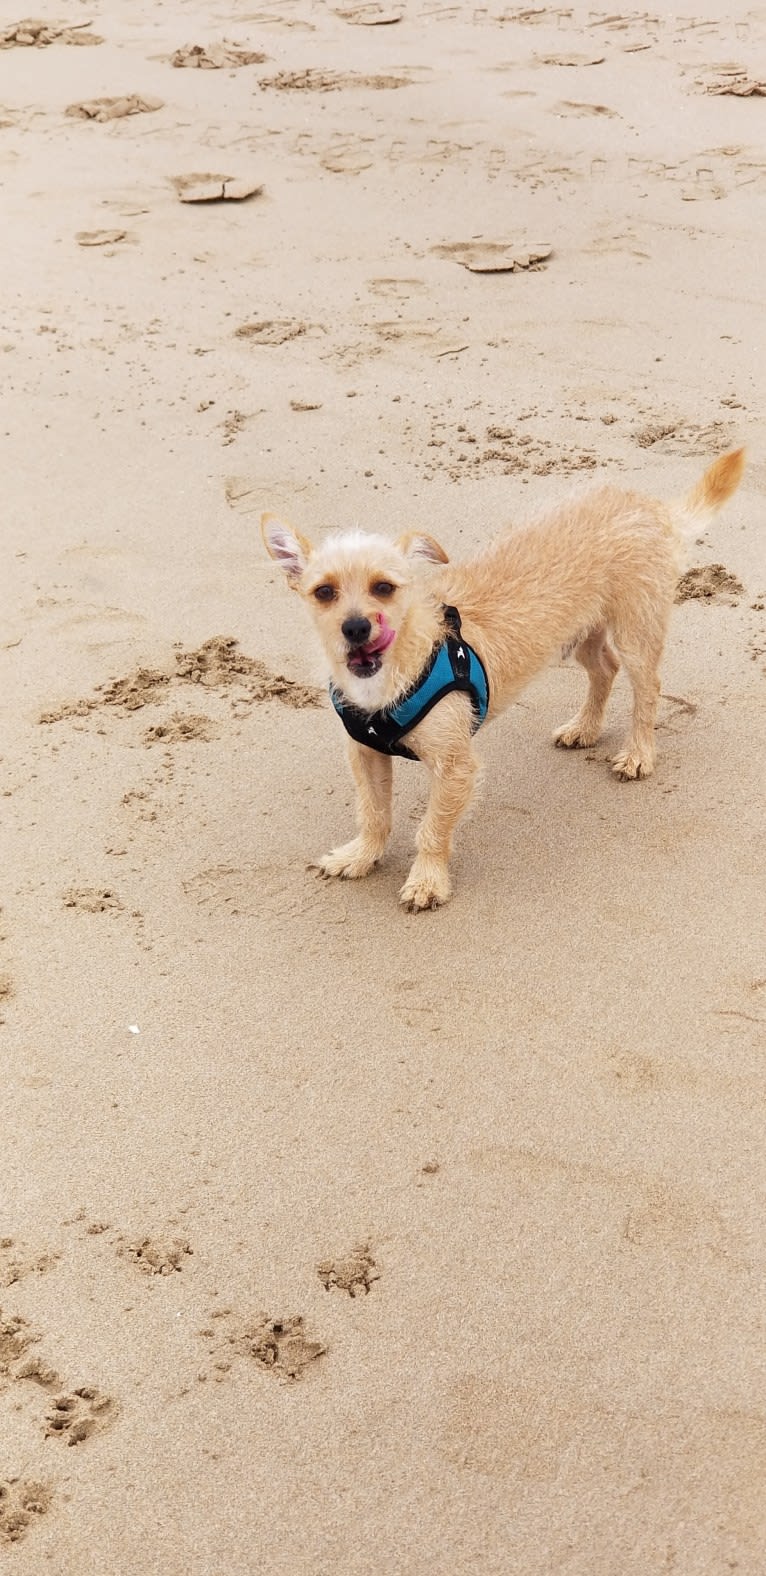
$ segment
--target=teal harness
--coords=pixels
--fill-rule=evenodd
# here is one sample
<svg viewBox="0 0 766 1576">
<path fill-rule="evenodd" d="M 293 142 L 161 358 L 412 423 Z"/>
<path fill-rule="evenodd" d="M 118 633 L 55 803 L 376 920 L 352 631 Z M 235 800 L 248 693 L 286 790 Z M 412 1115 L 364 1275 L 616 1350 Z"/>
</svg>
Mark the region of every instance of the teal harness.
<svg viewBox="0 0 766 1576">
<path fill-rule="evenodd" d="M 381 753 L 417 760 L 416 753 L 400 741 L 447 695 L 456 691 L 469 694 L 473 713 L 473 732 L 485 721 L 489 704 L 489 687 L 486 671 L 477 653 L 462 640 L 460 616 L 455 607 L 445 606 L 443 610 L 447 632 L 444 641 L 435 647 L 416 684 L 393 708 L 370 713 L 354 706 L 333 686 L 330 690 L 333 705 L 349 735 L 357 742 Z"/>
</svg>

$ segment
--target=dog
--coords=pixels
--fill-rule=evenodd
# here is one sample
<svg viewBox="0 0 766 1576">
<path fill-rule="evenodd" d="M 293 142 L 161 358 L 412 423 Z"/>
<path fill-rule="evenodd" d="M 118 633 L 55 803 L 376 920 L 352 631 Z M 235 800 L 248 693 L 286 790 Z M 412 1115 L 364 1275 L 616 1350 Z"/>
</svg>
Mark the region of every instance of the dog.
<svg viewBox="0 0 766 1576">
<path fill-rule="evenodd" d="M 622 661 L 633 692 L 632 724 L 624 744 L 612 761 L 612 770 L 623 782 L 649 777 L 655 765 L 654 725 L 660 691 L 659 668 L 682 560 L 685 530 L 703 525 L 737 489 L 745 466 L 743 448 L 718 457 L 687 497 L 671 505 L 608 485 L 560 505 L 534 524 L 508 532 L 466 563 L 453 565 L 432 535 L 412 532 L 391 541 L 381 535 L 346 530 L 329 535 L 319 546 L 269 512 L 261 520 L 266 549 L 310 610 L 328 662 L 332 700 L 349 734 L 349 758 L 357 792 L 357 836 L 322 857 L 314 867 L 323 876 L 359 880 L 381 860 L 391 828 L 392 756 L 399 753 L 423 762 L 431 773 L 430 798 L 416 837 L 417 854 L 399 896 L 403 907 L 412 912 L 437 908 L 451 897 L 449 862 L 455 828 L 471 802 L 480 768 L 472 737 L 480 721 L 497 717 L 540 669 L 564 650 L 572 651 L 588 676 L 588 692 L 579 711 L 553 734 L 561 748 L 589 748 L 598 740 L 610 691 Z"/>
</svg>

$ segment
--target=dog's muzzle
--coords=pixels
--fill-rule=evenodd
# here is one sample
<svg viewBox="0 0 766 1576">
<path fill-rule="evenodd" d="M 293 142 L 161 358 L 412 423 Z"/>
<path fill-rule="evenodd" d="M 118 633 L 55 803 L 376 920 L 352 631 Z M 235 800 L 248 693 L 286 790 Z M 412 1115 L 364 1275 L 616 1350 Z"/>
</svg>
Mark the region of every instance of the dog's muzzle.
<svg viewBox="0 0 766 1576">
<path fill-rule="evenodd" d="M 395 638 L 395 631 L 389 627 L 383 617 L 376 637 L 372 638 L 372 625 L 368 619 L 352 617 L 345 620 L 341 627 L 342 632 L 348 644 L 347 666 L 352 674 L 362 677 L 372 677 L 381 669 L 383 655 Z"/>
</svg>

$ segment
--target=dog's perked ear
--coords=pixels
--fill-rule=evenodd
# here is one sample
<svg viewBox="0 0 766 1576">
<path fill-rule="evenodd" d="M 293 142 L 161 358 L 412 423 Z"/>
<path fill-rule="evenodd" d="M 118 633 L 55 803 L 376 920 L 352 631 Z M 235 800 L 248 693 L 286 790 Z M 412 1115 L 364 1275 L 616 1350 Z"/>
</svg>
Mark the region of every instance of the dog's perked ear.
<svg viewBox="0 0 766 1576">
<path fill-rule="evenodd" d="M 269 554 L 285 573 L 291 586 L 295 586 L 302 575 L 313 550 L 312 545 L 307 538 L 290 526 L 282 522 L 279 517 L 271 513 L 264 513 L 261 518 L 261 529 L 265 545 Z"/>
<path fill-rule="evenodd" d="M 438 542 L 431 536 L 427 534 L 410 532 L 398 537 L 396 545 L 406 557 L 423 559 L 429 562 L 445 564 L 449 561 L 447 554 Z"/>
</svg>

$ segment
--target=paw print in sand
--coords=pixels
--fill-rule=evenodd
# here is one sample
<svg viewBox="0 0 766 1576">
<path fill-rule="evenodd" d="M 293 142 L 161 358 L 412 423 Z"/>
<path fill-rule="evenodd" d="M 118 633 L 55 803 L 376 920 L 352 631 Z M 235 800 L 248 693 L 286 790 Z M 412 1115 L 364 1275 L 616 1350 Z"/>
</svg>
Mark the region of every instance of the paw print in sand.
<svg viewBox="0 0 766 1576">
<path fill-rule="evenodd" d="M 38 1254 L 29 1251 L 10 1237 L 1 1237 L 0 1242 L 0 1286 L 9 1287 L 30 1274 L 42 1274 L 53 1266 L 60 1256 L 58 1252 L 45 1252 Z"/>
<path fill-rule="evenodd" d="M 144 1274 L 165 1276 L 181 1271 L 184 1258 L 193 1252 L 186 1238 L 156 1239 L 147 1237 L 121 1246 L 117 1251 L 131 1259 Z"/>
<path fill-rule="evenodd" d="M 304 1319 L 300 1316 L 272 1320 L 266 1315 L 261 1315 L 232 1342 L 236 1351 L 253 1356 L 263 1366 L 275 1368 L 292 1378 L 298 1378 L 306 1366 L 324 1353 L 326 1349 L 321 1342 L 307 1338 L 304 1332 Z"/>
<path fill-rule="evenodd" d="M 56 1436 L 64 1439 L 69 1446 L 80 1444 L 97 1431 L 102 1431 L 114 1417 L 116 1408 L 112 1399 L 91 1386 L 83 1386 L 70 1393 L 56 1396 L 46 1416 L 46 1437 Z"/>
<path fill-rule="evenodd" d="M 237 1322 L 225 1335 L 223 1342 L 217 1341 L 209 1349 L 210 1356 L 217 1359 L 214 1364 L 217 1378 L 230 1370 L 229 1353 L 253 1358 L 262 1366 L 293 1379 L 301 1377 L 303 1370 L 326 1352 L 325 1344 L 307 1336 L 302 1315 L 272 1319 L 265 1312 L 241 1323 Z M 206 1338 L 213 1337 L 216 1333 L 211 1326 L 199 1332 Z M 229 1310 L 219 1310 L 212 1318 L 228 1317 Z"/>
<path fill-rule="evenodd" d="M 15 1479 L 0 1479 L 0 1544 L 17 1542 L 26 1534 L 33 1517 L 43 1515 L 50 1507 L 50 1491 L 40 1482 Z"/>
<path fill-rule="evenodd" d="M 360 1292 L 369 1293 L 371 1284 L 380 1278 L 374 1259 L 369 1251 L 369 1244 L 364 1244 L 352 1249 L 346 1256 L 321 1261 L 317 1266 L 317 1272 L 326 1290 L 335 1287 L 347 1292 L 351 1297 L 357 1296 Z"/>
<path fill-rule="evenodd" d="M 4 1315 L 0 1307 L 0 1387 L 3 1380 L 13 1374 L 12 1365 L 20 1358 L 27 1347 L 35 1341 L 36 1336 L 22 1317 L 13 1315 Z"/>
</svg>

